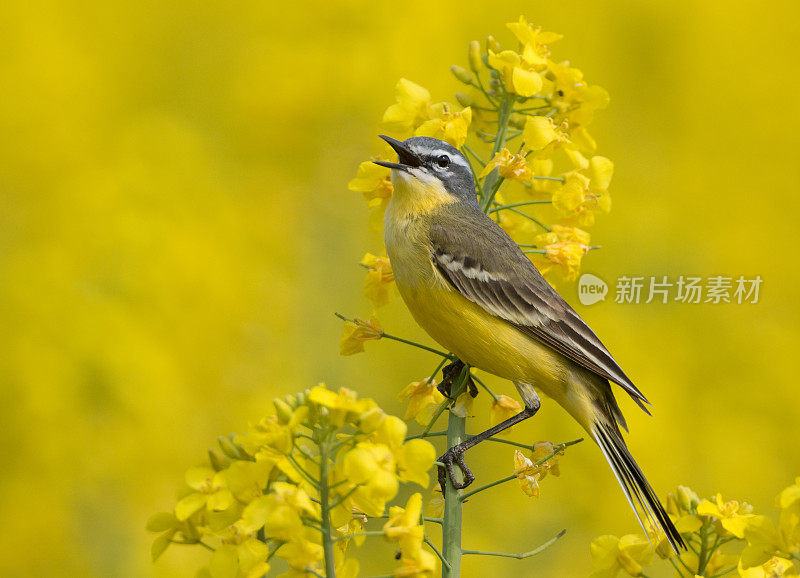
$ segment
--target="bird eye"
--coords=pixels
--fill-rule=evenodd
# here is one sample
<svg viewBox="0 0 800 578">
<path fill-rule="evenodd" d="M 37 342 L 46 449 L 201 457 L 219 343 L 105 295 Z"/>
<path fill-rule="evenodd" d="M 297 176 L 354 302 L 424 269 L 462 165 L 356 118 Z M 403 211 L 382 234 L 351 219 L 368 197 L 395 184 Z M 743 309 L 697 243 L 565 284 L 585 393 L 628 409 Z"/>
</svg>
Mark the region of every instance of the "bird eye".
<svg viewBox="0 0 800 578">
<path fill-rule="evenodd" d="M 449 156 L 445 155 L 440 155 L 436 160 L 437 165 L 442 168 L 446 168 L 450 164 L 450 160 Z"/>
</svg>

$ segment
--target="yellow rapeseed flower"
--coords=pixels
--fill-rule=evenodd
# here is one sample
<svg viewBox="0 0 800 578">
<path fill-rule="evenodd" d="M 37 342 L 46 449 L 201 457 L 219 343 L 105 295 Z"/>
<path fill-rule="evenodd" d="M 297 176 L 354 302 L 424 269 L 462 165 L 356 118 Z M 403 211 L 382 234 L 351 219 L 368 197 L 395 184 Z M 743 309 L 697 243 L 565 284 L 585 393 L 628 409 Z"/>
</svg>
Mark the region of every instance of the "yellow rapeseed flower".
<svg viewBox="0 0 800 578">
<path fill-rule="evenodd" d="M 765 563 L 752 567 L 743 567 L 743 559 L 737 567 L 740 578 L 771 578 L 794 577 L 799 575 L 797 564 L 791 560 L 776 556 L 771 556 Z"/>
<path fill-rule="evenodd" d="M 349 190 L 362 193 L 365 199 L 370 206 L 375 206 L 383 203 L 387 203 L 393 193 L 393 186 L 390 179 L 390 169 L 377 165 L 372 161 L 366 161 L 359 164 L 356 177 L 349 181 L 348 186 Z"/>
<path fill-rule="evenodd" d="M 265 543 L 254 537 L 250 537 L 239 543 L 232 544 L 224 543 L 217 547 L 209 560 L 208 571 L 212 578 L 235 578 L 242 575 L 246 578 L 262 576 L 269 570 L 270 566 L 265 562 L 269 554 L 269 549 Z"/>
<path fill-rule="evenodd" d="M 506 50 L 496 53 L 489 49 L 487 61 L 489 66 L 502 74 L 504 85 L 507 92 L 526 97 L 535 96 L 542 88 L 542 78 L 533 68 L 532 63 L 526 61 L 517 52 Z"/>
<path fill-rule="evenodd" d="M 282 540 L 292 540 L 301 536 L 304 528 L 301 517 L 306 516 L 314 518 L 318 517 L 317 509 L 306 492 L 293 484 L 282 482 L 274 482 L 270 488 L 270 493 L 252 500 L 244 509 L 241 519 L 236 525 L 246 532 L 255 532 L 263 527 L 266 535 Z"/>
<path fill-rule="evenodd" d="M 778 506 L 783 509 L 789 509 L 800 505 L 800 477 L 795 479 L 795 484 L 789 486 L 783 490 L 781 492 L 778 496 L 776 501 Z"/>
<path fill-rule="evenodd" d="M 545 441 L 533 443 L 533 448 L 531 452 L 531 459 L 535 464 L 553 453 L 555 448 L 553 442 Z M 560 476 L 559 456 L 564 452 L 559 452 L 537 467 L 539 471 L 539 479 L 542 479 L 549 473 L 555 476 Z"/>
<path fill-rule="evenodd" d="M 225 483 L 225 474 L 221 472 L 215 472 L 212 468 L 204 467 L 196 467 L 188 469 L 185 475 L 185 480 L 188 486 L 195 491 L 182 498 L 175 506 L 175 516 L 180 521 L 186 520 L 194 513 L 205 507 L 210 511 L 226 510 L 234 501 L 232 493 Z"/>
<path fill-rule="evenodd" d="M 745 569 L 753 567 L 759 567 L 768 562 L 771 557 L 775 555 L 788 558 L 800 551 L 800 528 L 797 515 L 783 511 L 777 524 L 771 519 L 762 515 L 754 515 L 747 518 L 743 533 L 744 537 L 747 541 L 747 546 L 741 554 L 740 566 Z"/>
<path fill-rule="evenodd" d="M 465 142 L 472 119 L 472 111 L 469 106 L 459 111 L 452 111 L 452 105 L 446 103 L 439 103 L 430 107 L 431 117 L 414 130 L 414 136 L 428 136 L 447 142 L 457 148 L 461 147 Z"/>
<path fill-rule="evenodd" d="M 529 496 L 534 497 L 539 497 L 540 493 L 538 482 L 538 473 L 533 466 L 533 462 L 528 458 L 524 456 L 520 450 L 515 450 L 514 455 L 514 468 L 515 474 L 519 480 L 522 491 Z"/>
<path fill-rule="evenodd" d="M 520 403 L 514 399 L 505 395 L 501 394 L 497 396 L 497 400 L 493 402 L 490 410 L 491 420 L 491 425 L 493 426 L 514 416 L 522 411 L 522 407 Z"/>
<path fill-rule="evenodd" d="M 419 439 L 405 440 L 407 432 L 407 423 L 395 416 L 387 416 L 377 429 L 374 438 L 376 442 L 384 444 L 391 450 L 396 461 L 398 478 L 404 482 L 413 482 L 427 488 L 430 480 L 427 472 L 432 468 L 436 455 L 435 448 L 427 440 Z"/>
<path fill-rule="evenodd" d="M 523 131 L 523 138 L 527 149 L 534 151 L 540 151 L 552 143 L 562 142 L 567 140 L 566 136 L 556 128 L 551 119 L 541 116 L 532 116 L 527 118 Z"/>
<path fill-rule="evenodd" d="M 293 447 L 294 429 L 306 418 L 308 411 L 308 407 L 300 406 L 293 412 L 289 422 L 284 425 L 277 416 L 270 416 L 262 419 L 246 433 L 235 437 L 235 442 L 240 445 L 249 455 L 254 456 L 262 449 L 269 448 L 281 453 L 288 453 Z"/>
<path fill-rule="evenodd" d="M 432 554 L 421 548 L 415 557 L 406 556 L 404 552 L 401 552 L 401 560 L 402 566 L 398 568 L 394 571 L 395 578 L 432 578 L 436 572 L 437 568 L 436 557 Z"/>
<path fill-rule="evenodd" d="M 254 461 L 244 459 L 234 461 L 227 469 L 222 472 L 226 484 L 235 498 L 241 502 L 246 503 L 260 495 L 266 487 L 275 467 L 280 467 L 282 461 L 286 461 L 284 456 L 277 457 L 274 453 L 272 458 L 263 458 L 260 451 L 256 456 Z"/>
<path fill-rule="evenodd" d="M 465 391 L 460 394 L 450 408 L 451 413 L 459 417 L 467 417 L 471 414 L 474 402 L 474 398 L 469 391 Z"/>
<path fill-rule="evenodd" d="M 382 121 L 382 130 L 404 137 L 410 136 L 414 129 L 430 118 L 429 109 L 431 97 L 429 91 L 421 86 L 402 77 L 395 87 L 396 104 L 391 105 L 384 113 Z"/>
<path fill-rule="evenodd" d="M 588 154 L 594 154 L 596 150 L 597 145 L 595 140 L 585 127 L 581 126 L 578 126 L 570 132 L 570 141 L 580 152 Z"/>
<path fill-rule="evenodd" d="M 594 155 L 589 161 L 587 172 L 591 185 L 592 192 L 604 192 L 608 189 L 613 173 L 613 162 L 605 157 Z"/>
<path fill-rule="evenodd" d="M 445 501 L 444 496 L 438 484 L 433 489 L 433 491 L 425 507 L 425 512 L 429 517 L 438 518 L 442 517 L 444 513 Z"/>
<path fill-rule="evenodd" d="M 517 22 L 506 23 L 507 28 L 511 31 L 522 45 L 537 48 L 542 54 L 546 53 L 546 45 L 553 43 L 564 37 L 560 34 L 544 31 L 539 27 L 534 27 L 529 23 L 525 17 L 521 15 Z"/>
<path fill-rule="evenodd" d="M 607 190 L 613 175 L 613 163 L 605 157 L 595 156 L 587 160 L 576 151 L 569 151 L 574 164 L 580 169 L 567 174 L 565 183 L 553 193 L 553 206 L 572 223 L 582 226 L 589 226 L 593 224 L 597 212 L 609 212 L 611 200 Z"/>
<path fill-rule="evenodd" d="M 353 485 L 359 486 L 352 495 L 352 501 L 358 508 L 369 516 L 379 516 L 383 514 L 386 502 L 394 498 L 397 493 L 399 484 L 396 472 L 396 461 L 394 455 L 387 445 L 368 442 L 359 442 L 353 450 L 345 454 L 343 461 L 343 470 L 345 478 Z"/>
<path fill-rule="evenodd" d="M 735 501 L 723 502 L 721 494 L 719 492 L 715 497 L 714 501 L 704 500 L 699 503 L 697 507 L 697 514 L 703 516 L 715 517 L 719 535 L 733 535 L 740 539 L 744 537 L 744 532 L 750 519 L 753 518 L 752 511 L 752 507 L 748 504 Z"/>
<path fill-rule="evenodd" d="M 355 578 L 359 575 L 360 565 L 359 561 L 354 558 L 345 558 L 342 551 L 341 555 L 339 550 L 337 550 L 335 558 L 335 572 L 337 578 Z"/>
<path fill-rule="evenodd" d="M 504 147 L 487 164 L 478 176 L 478 178 L 482 178 L 486 176 L 496 167 L 500 175 L 506 179 L 518 181 L 529 181 L 532 175 L 526 161 L 525 155 L 521 154 L 514 154 Z"/>
<path fill-rule="evenodd" d="M 362 259 L 361 264 L 366 267 L 368 271 L 365 279 L 364 288 L 364 292 L 367 298 L 372 302 L 375 307 L 380 307 L 388 303 L 389 299 L 389 289 L 394 280 L 394 274 L 388 257 L 379 257 L 367 252 Z"/>
<path fill-rule="evenodd" d="M 555 243 L 544 247 L 546 252 L 543 259 L 537 259 L 536 263 L 540 271 L 545 274 L 557 268 L 558 270 L 566 280 L 575 280 L 579 272 L 582 259 L 587 253 L 589 249 L 586 245 L 572 242 L 566 242 L 564 243 Z"/>
<path fill-rule="evenodd" d="M 353 322 L 349 321 L 345 322 L 341 339 L 339 345 L 341 355 L 352 355 L 364 351 L 364 341 L 375 340 L 382 338 L 383 330 L 377 318 L 371 317 L 369 321 L 365 321 L 356 317 Z"/>
<path fill-rule="evenodd" d="M 338 550 L 345 551 L 351 539 L 353 540 L 356 546 L 360 546 L 365 541 L 366 537 L 363 533 L 367 517 L 362 513 L 354 508 L 353 514 L 347 523 L 337 527 L 336 531 L 339 539 L 336 543 Z M 357 513 L 362 515 L 356 515 Z"/>
<path fill-rule="evenodd" d="M 567 242 L 576 243 L 588 246 L 590 242 L 590 234 L 580 228 L 554 224 L 549 232 L 541 233 L 534 238 L 534 244 L 538 247 L 544 247 L 548 245 Z"/>
<path fill-rule="evenodd" d="M 591 544 L 591 553 L 595 569 L 590 578 L 614 578 L 621 569 L 631 576 L 638 577 L 643 571 L 643 567 L 649 564 L 652 559 L 653 551 L 648 541 L 641 536 L 633 535 L 626 535 L 620 538 L 612 535 L 604 535 L 593 540 Z"/>
<path fill-rule="evenodd" d="M 322 560 L 324 555 L 322 546 L 318 543 L 319 537 L 315 530 L 309 528 L 305 528 L 305 538 L 294 539 L 280 546 L 276 552 L 277 556 L 283 558 L 289 564 L 290 568 L 303 573 L 299 576 L 309 576 L 305 569 L 310 568 L 316 569 L 316 565 Z"/>
<path fill-rule="evenodd" d="M 514 470 L 523 492 L 532 497 L 538 497 L 540 493 L 539 482 L 551 472 L 555 477 L 561 475 L 557 455 L 538 465 L 534 465 L 553 453 L 554 447 L 551 442 L 545 441 L 534 443 L 530 458 L 524 456 L 520 450 L 515 450 L 514 457 Z"/>
<path fill-rule="evenodd" d="M 416 557 L 422 545 L 424 537 L 424 528 L 421 523 L 422 499 L 421 494 L 415 493 L 408 500 L 405 508 L 394 506 L 390 508 L 388 521 L 382 528 L 388 541 L 397 542 L 404 555 L 411 557 Z"/>
<path fill-rule="evenodd" d="M 328 389 L 325 384 L 321 384 L 312 388 L 308 396 L 309 401 L 327 407 L 330 411 L 330 423 L 336 427 L 340 427 L 346 422 L 351 423 L 355 423 L 361 414 L 372 408 L 375 402 L 367 398 L 359 399 L 356 392 L 347 388 L 341 387 L 335 392 Z"/>
<path fill-rule="evenodd" d="M 398 401 L 402 402 L 408 399 L 408 406 L 404 415 L 404 420 L 414 419 L 421 425 L 427 425 L 431 418 L 435 410 L 444 400 L 444 396 L 440 393 L 436 387 L 436 381 L 429 378 L 424 380 L 413 382 L 404 388 L 397 396 Z"/>
</svg>

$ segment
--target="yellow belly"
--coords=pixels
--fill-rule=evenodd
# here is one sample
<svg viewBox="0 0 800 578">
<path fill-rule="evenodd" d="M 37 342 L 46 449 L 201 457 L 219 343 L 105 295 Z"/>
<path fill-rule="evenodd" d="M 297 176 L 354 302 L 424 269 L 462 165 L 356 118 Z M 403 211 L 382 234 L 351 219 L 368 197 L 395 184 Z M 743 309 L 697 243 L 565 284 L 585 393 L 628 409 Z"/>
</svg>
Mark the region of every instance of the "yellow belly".
<svg viewBox="0 0 800 578">
<path fill-rule="evenodd" d="M 566 381 L 566 363 L 562 356 L 528 336 L 510 324 L 489 314 L 479 306 L 468 300 L 442 280 L 438 283 L 425 283 L 410 287 L 397 284 L 402 296 L 417 323 L 435 340 L 467 364 L 512 381 L 530 383 L 551 397 L 559 397 Z"/>
</svg>

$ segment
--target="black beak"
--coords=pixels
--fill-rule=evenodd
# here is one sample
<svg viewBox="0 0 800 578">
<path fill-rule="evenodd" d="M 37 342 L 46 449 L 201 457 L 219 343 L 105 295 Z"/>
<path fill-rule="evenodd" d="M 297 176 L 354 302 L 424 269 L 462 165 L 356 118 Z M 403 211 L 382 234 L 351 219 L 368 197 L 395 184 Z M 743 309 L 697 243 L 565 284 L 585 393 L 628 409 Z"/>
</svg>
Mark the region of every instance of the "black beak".
<svg viewBox="0 0 800 578">
<path fill-rule="evenodd" d="M 422 160 L 403 143 L 403 142 L 384 135 L 378 135 L 385 141 L 395 150 L 398 155 L 398 163 L 383 161 L 373 161 L 375 164 L 392 169 L 406 170 L 411 167 L 418 167 L 422 165 Z"/>
</svg>

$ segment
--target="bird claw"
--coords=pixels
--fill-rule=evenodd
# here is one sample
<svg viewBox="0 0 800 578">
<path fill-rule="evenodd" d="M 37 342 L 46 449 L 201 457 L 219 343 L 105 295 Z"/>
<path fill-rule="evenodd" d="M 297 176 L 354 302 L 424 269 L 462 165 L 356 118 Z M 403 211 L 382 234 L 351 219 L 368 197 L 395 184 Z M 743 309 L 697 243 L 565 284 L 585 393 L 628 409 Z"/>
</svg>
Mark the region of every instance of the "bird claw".
<svg viewBox="0 0 800 578">
<path fill-rule="evenodd" d="M 438 479 L 442 492 L 445 493 L 446 480 L 449 477 L 451 483 L 455 489 L 462 489 L 470 485 L 474 480 L 474 476 L 466 464 L 464 458 L 465 450 L 456 446 L 451 448 L 436 461 L 445 464 L 438 466 Z M 458 465 L 463 475 L 463 479 L 460 483 L 456 480 L 454 463 Z"/>
</svg>

